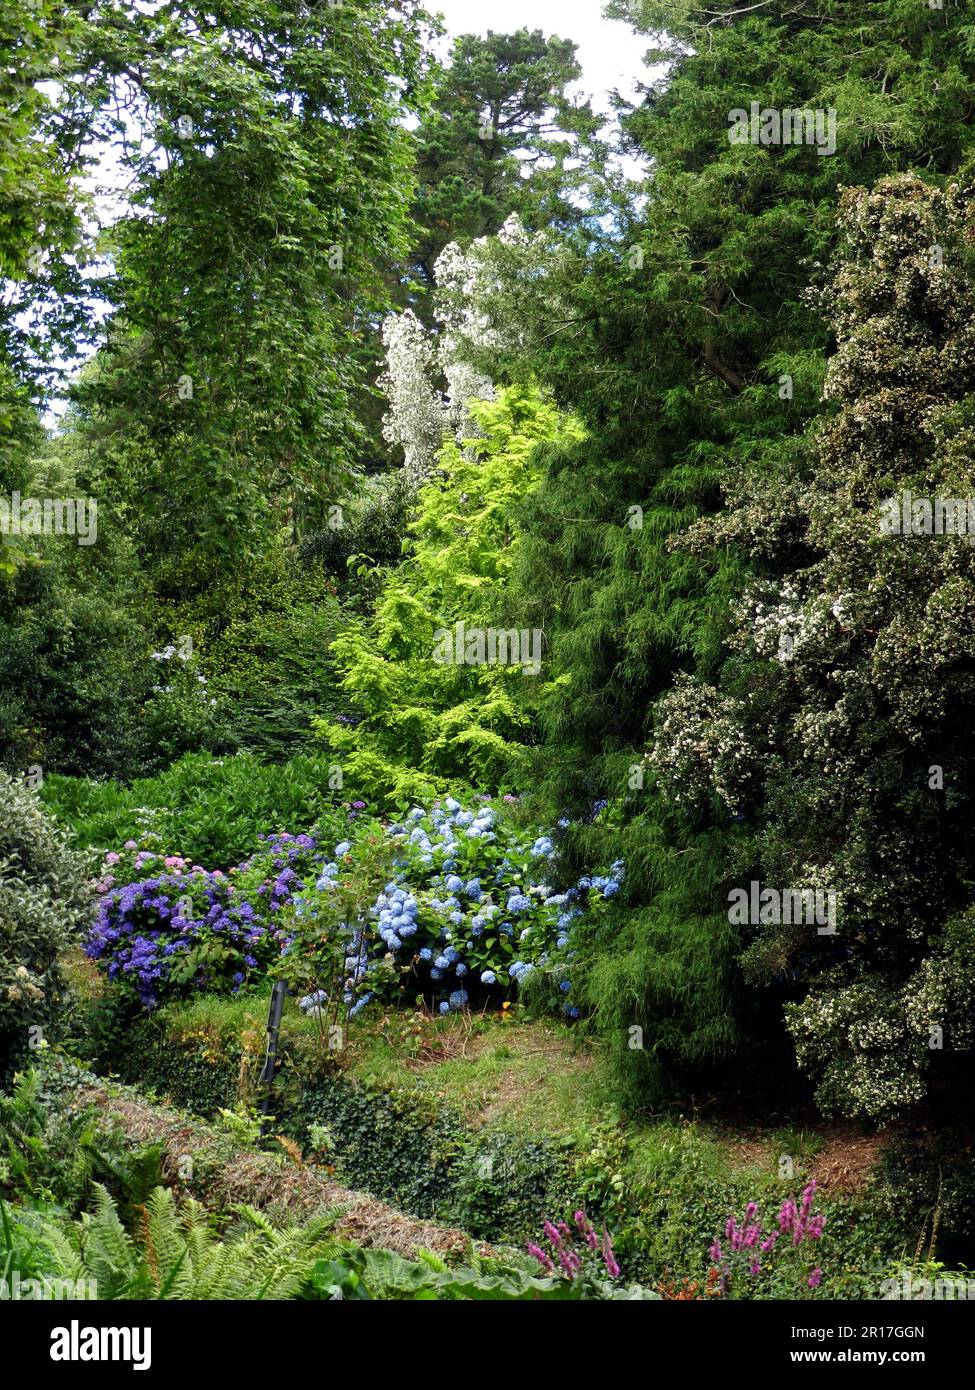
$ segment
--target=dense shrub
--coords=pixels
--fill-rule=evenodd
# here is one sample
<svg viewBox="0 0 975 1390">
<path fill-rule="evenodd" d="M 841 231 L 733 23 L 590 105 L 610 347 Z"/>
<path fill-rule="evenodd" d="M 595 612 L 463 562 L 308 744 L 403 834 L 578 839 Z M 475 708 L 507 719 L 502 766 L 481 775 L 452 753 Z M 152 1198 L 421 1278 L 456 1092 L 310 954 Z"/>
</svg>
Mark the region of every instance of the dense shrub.
<svg viewBox="0 0 975 1390">
<path fill-rule="evenodd" d="M 0 764 L 14 772 L 36 762 L 49 769 L 79 776 L 134 776 L 143 765 L 145 736 L 140 717 L 141 703 L 149 697 L 154 676 L 145 628 L 149 610 L 124 542 L 79 547 L 71 537 L 39 537 L 34 546 L 42 563 L 25 565 L 11 577 L 0 574 Z"/>
<path fill-rule="evenodd" d="M 81 934 L 94 908 L 94 899 L 85 877 L 83 859 L 69 848 L 67 839 L 26 785 L 0 772 L 0 1076 L 29 1048 L 57 1036 L 64 986 L 58 957 Z"/>
<path fill-rule="evenodd" d="M 192 638 L 197 670 L 204 677 L 207 700 L 211 703 L 218 752 L 250 751 L 273 763 L 313 749 L 312 720 L 342 710 L 346 702 L 336 687 L 335 667 L 328 649 L 344 620 L 333 580 L 317 562 L 302 565 L 288 555 L 268 556 L 242 572 L 227 575 L 216 591 L 203 594 L 192 604 L 173 607 L 166 615 L 167 626 L 178 648 L 180 636 Z"/>
<path fill-rule="evenodd" d="M 970 490 L 975 412 L 975 268 L 970 231 L 975 205 L 961 184 L 942 190 L 904 174 L 866 189 L 847 188 L 840 201 L 840 247 L 821 296 L 838 344 L 828 364 L 823 396 L 833 415 L 773 477 L 763 467 L 738 479 L 722 517 L 696 527 L 685 545 L 725 551 L 729 542 L 766 559 L 766 577 L 754 582 L 736 606 L 719 685 L 685 681 L 661 703 L 654 757 L 678 816 L 707 799 L 716 817 L 743 819 L 744 841 L 730 881 L 815 890 L 834 899 L 832 929 L 765 909 L 743 937 L 742 967 L 750 984 L 767 990 L 783 1007 L 800 1064 L 818 1082 L 817 1101 L 825 1112 L 883 1120 L 925 1101 L 950 1052 L 971 1055 L 975 937 L 969 868 L 975 846 L 971 798 L 975 585 L 971 536 L 932 529 L 932 499 L 966 498 Z M 767 548 L 769 535 L 792 535 L 792 544 Z"/>
<path fill-rule="evenodd" d="M 315 934 L 320 920 L 331 925 L 344 959 L 344 1000 L 356 1013 L 377 994 L 404 993 L 432 998 L 442 1014 L 486 1001 L 497 1002 L 536 967 L 542 967 L 567 1015 L 576 1018 L 580 1011 L 570 1002 L 572 966 L 570 929 L 585 907 L 597 912 L 618 890 L 623 865 L 616 863 L 610 875 L 586 877 L 565 892 L 555 892 L 552 838 L 523 832 L 484 798 L 474 809 L 464 809 L 456 799 L 448 798 L 427 812 L 418 806 L 380 832 L 392 853 L 393 876 L 374 900 L 354 898 L 358 863 L 369 855 L 376 837 L 359 832 L 336 846 L 313 889 L 295 895 L 296 951 Z M 332 904 L 351 888 L 354 908 L 335 912 Z"/>
<path fill-rule="evenodd" d="M 307 564 L 320 564 L 343 589 L 349 589 L 348 598 L 355 603 L 362 603 L 363 596 L 361 569 L 351 567 L 354 559 L 366 560 L 379 569 L 397 564 L 401 558 L 414 491 L 402 474 L 398 472 L 364 480 L 362 488 L 334 514 L 332 524 L 305 542 L 302 548 L 302 557 Z"/>
<path fill-rule="evenodd" d="M 526 833 L 485 800 L 469 811 L 450 798 L 430 811 L 415 807 L 398 823 L 382 825 L 353 807 L 315 834 L 261 836 L 262 848 L 230 871 L 209 870 L 178 854 L 166 855 L 131 840 L 107 854 L 99 882 L 102 903 L 87 945 L 88 954 L 106 965 L 110 979 L 131 983 L 147 1007 L 197 989 L 238 992 L 274 973 L 286 979 L 319 1012 L 328 997 L 356 1014 L 373 999 L 426 996 L 444 1013 L 476 1003 L 498 1003 L 537 967 L 568 1017 L 581 1013 L 571 1000 L 573 963 L 570 929 L 579 917 L 596 918 L 619 889 L 622 864 L 560 893 L 554 889 L 554 844 L 549 836 Z"/>
<path fill-rule="evenodd" d="M 337 780 L 327 757 L 298 755 L 282 765 L 267 764 L 253 754 L 241 753 L 223 758 L 189 754 L 156 777 L 137 780 L 127 787 L 113 781 L 100 782 L 56 776 L 46 778 L 41 797 L 58 818 L 73 829 L 81 845 L 107 851 L 116 850 L 131 838 L 143 842 L 148 835 L 163 854 L 178 854 L 194 862 L 227 869 L 255 849 L 259 835 L 307 829 L 331 810 L 341 821 L 347 813 L 331 784 Z"/>
<path fill-rule="evenodd" d="M 268 837 L 260 850 L 226 875 L 222 870 L 208 871 L 177 856 L 162 857 L 128 842 L 122 851 L 108 854 L 98 914 L 85 947 L 88 956 L 104 963 L 109 978 L 132 986 L 146 1007 L 194 991 L 237 992 L 266 977 L 292 940 L 284 910 L 294 893 L 301 891 L 320 868 L 323 855 L 310 835 Z"/>
</svg>

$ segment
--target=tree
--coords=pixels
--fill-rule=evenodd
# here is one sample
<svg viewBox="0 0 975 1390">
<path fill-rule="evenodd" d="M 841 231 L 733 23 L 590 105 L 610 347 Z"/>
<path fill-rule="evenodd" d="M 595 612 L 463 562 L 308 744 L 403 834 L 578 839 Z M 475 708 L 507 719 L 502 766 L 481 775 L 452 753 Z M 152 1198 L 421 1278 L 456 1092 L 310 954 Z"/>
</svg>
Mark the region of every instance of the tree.
<svg viewBox="0 0 975 1390">
<path fill-rule="evenodd" d="M 574 43 L 525 28 L 512 34 L 464 35 L 455 41 L 449 64 L 442 70 L 432 110 L 418 130 L 417 172 L 419 187 L 413 213 L 419 231 L 409 263 L 423 291 L 433 287 L 435 263 L 448 243 L 458 241 L 465 250 L 471 240 L 497 232 L 513 212 L 531 226 L 569 225 L 596 214 L 591 202 L 586 207 L 574 196 L 591 183 L 604 157 L 597 135 L 600 124 L 588 101 L 572 96 L 568 90 L 581 76 Z"/>
<path fill-rule="evenodd" d="M 652 164 L 643 200 L 620 201 L 618 218 L 581 251 L 562 241 L 547 270 L 498 257 L 493 318 L 503 326 L 521 317 L 520 352 L 507 371 L 540 381 L 583 420 L 586 442 L 550 448 L 542 484 L 521 516 L 524 539 L 513 581 L 521 609 L 546 630 L 557 679 L 543 708 L 538 784 L 548 814 L 572 813 L 580 823 L 564 837 L 563 850 L 573 868 L 624 854 L 628 866 L 618 923 L 589 949 L 588 999 L 638 1092 L 673 1084 L 673 1071 L 727 1053 L 756 1018 L 736 970 L 737 935 L 720 906 L 741 828 L 731 813 L 688 815 L 662 803 L 643 764 L 656 701 L 682 671 L 709 680 L 719 668 L 732 603 L 746 583 L 752 559 L 725 546 L 703 554 L 671 547 L 672 538 L 722 506 L 721 484 L 759 459 L 772 472 L 800 451 L 808 417 L 817 412 L 829 330 L 804 297 L 835 239 L 835 196 L 839 185 L 868 183 L 916 159 L 934 176 L 956 169 L 972 146 L 972 124 L 960 92 L 971 85 L 973 60 L 961 14 L 890 0 L 869 10 L 845 0 L 802 1 L 784 13 L 748 7 L 719 16 L 676 2 L 617 6 L 649 33 L 668 35 L 651 57 L 670 61 L 669 71 L 623 119 L 627 138 Z M 733 143 L 731 114 L 759 108 L 809 109 L 836 116 L 836 153 L 809 143 Z M 621 814 L 592 818 L 593 804 L 618 797 Z M 646 1045 L 632 1048 L 630 1028 L 640 1027 Z"/>
<path fill-rule="evenodd" d="M 30 455 L 42 438 L 38 415 L 58 355 L 72 355 L 82 331 L 80 260 L 84 258 L 78 179 L 84 164 L 77 132 L 60 124 L 51 90 L 64 64 L 69 66 L 77 33 L 76 12 L 51 0 L 11 0 L 0 17 L 0 279 L 4 284 L 0 303 L 0 495 L 17 490 L 27 481 Z M 0 575 L 9 574 L 27 558 L 23 542 L 7 536 L 0 547 Z"/>
<path fill-rule="evenodd" d="M 519 664 L 491 662 L 486 647 L 477 660 L 457 662 L 457 623 L 476 636 L 489 628 L 519 631 L 526 625 L 506 615 L 504 587 L 513 562 L 511 519 L 518 505 L 532 493 L 538 477 L 534 461 L 538 445 L 555 437 L 575 438 L 579 428 L 536 394 L 511 389 L 494 401 L 470 403 L 479 434 L 463 447 L 449 440 L 440 453 L 437 473 L 419 489 L 406 539 L 407 556 L 399 566 L 386 571 L 371 616 L 350 622 L 331 647 L 350 712 L 342 718 L 319 722 L 320 731 L 341 758 L 346 788 L 372 800 L 388 802 L 437 794 L 460 779 L 474 787 L 494 789 L 517 781 L 545 673 Z M 450 651 L 439 658 L 436 653 L 448 632 Z M 467 657 L 466 639 L 461 640 L 462 659 Z"/>
<path fill-rule="evenodd" d="M 384 293 L 378 267 L 389 255 L 406 254 L 412 142 L 403 122 L 425 105 L 424 15 L 411 0 L 355 0 L 340 7 L 236 2 L 204 7 L 180 0 L 150 13 L 108 5 L 94 10 L 74 99 L 94 91 L 100 132 L 117 140 L 122 166 L 135 182 L 134 209 L 115 227 L 114 311 L 99 373 L 77 394 L 88 414 L 93 483 L 121 509 L 158 594 L 183 601 L 206 590 L 224 573 L 261 555 L 289 527 L 294 537 L 318 520 L 350 471 L 359 434 L 351 400 L 362 376 L 355 357 Z"/>
<path fill-rule="evenodd" d="M 943 192 L 912 175 L 845 192 L 840 207 L 841 248 L 824 298 L 837 344 L 828 366 L 823 397 L 834 412 L 811 437 L 808 458 L 782 474 L 759 469 L 739 483 L 732 508 L 693 539 L 763 551 L 769 572 L 742 597 L 719 690 L 667 697 L 655 753 L 673 789 L 686 801 L 703 792 L 744 813 L 749 838 L 737 865 L 745 880 L 833 894 L 834 926 L 784 922 L 774 912 L 751 924 L 744 960 L 747 976 L 783 997 L 801 1063 L 817 1080 L 824 1109 L 882 1119 L 924 1098 L 929 1084 L 956 1075 L 973 1040 L 975 927 L 969 866 L 975 853 L 971 793 L 975 764 L 970 744 L 975 678 L 975 568 L 967 506 L 975 454 L 975 260 L 970 243 L 975 211 L 971 190 L 955 184 Z M 719 742 L 735 755 L 721 776 L 709 751 Z M 955 498 L 946 528 L 937 503 Z"/>
</svg>

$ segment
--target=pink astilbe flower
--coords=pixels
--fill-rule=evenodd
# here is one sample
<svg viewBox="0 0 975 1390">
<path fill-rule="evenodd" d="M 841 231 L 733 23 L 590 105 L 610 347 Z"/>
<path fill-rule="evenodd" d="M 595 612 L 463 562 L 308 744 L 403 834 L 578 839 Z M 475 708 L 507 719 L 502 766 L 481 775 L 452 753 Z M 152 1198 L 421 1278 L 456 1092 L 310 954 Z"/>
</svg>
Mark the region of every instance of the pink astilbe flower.
<svg viewBox="0 0 975 1390">
<path fill-rule="evenodd" d="M 793 1200 L 789 1199 L 783 1203 L 778 1215 L 778 1220 L 780 1228 L 783 1233 L 792 1229 L 797 1216 L 797 1209 Z"/>
<path fill-rule="evenodd" d="M 554 1274 L 554 1266 L 551 1260 L 545 1251 L 534 1242 L 529 1242 L 526 1247 L 528 1252 L 539 1262 L 546 1274 Z"/>
<path fill-rule="evenodd" d="M 723 1251 L 720 1241 L 715 1239 L 709 1250 L 711 1260 L 721 1274 L 721 1288 L 727 1291 L 736 1270 L 754 1277 L 761 1275 L 767 1279 L 792 1268 L 787 1257 L 783 1263 L 784 1249 L 800 1247 L 805 1240 L 817 1240 L 822 1237 L 826 1218 L 812 1209 L 817 1186 L 813 1179 L 804 1189 L 798 1203 L 792 1199 L 783 1200 L 776 1218 L 777 1228 L 766 1232 L 758 1218 L 758 1205 L 754 1202 L 747 1202 L 741 1226 L 733 1215 L 726 1221 L 725 1234 L 730 1248 Z M 820 1287 L 822 1271 L 818 1266 L 805 1278 L 809 1289 Z M 778 1247 L 779 1258 L 775 1263 L 764 1262 L 759 1256 L 773 1256 L 781 1236 L 792 1238 Z"/>
<path fill-rule="evenodd" d="M 603 1228 L 601 1236 L 593 1226 L 584 1210 L 573 1212 L 574 1231 L 565 1221 L 544 1220 L 543 1227 L 545 1236 L 552 1248 L 551 1255 L 536 1242 L 529 1242 L 526 1247 L 529 1253 L 541 1266 L 546 1275 L 567 1279 L 573 1283 L 580 1297 L 606 1295 L 601 1290 L 603 1278 L 607 1275 L 612 1279 L 619 1278 L 621 1270 L 614 1254 L 608 1232 Z"/>
<path fill-rule="evenodd" d="M 559 1248 L 563 1242 L 560 1233 L 550 1221 L 546 1220 L 543 1225 L 543 1229 L 550 1242 L 555 1248 Z"/>
</svg>

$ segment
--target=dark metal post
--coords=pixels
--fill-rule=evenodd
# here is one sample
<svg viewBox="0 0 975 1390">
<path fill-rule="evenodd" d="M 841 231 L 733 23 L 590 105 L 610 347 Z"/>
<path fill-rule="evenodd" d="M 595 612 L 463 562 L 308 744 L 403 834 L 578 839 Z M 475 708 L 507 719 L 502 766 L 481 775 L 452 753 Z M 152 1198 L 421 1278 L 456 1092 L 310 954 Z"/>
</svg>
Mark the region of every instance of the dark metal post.
<svg viewBox="0 0 975 1390">
<path fill-rule="evenodd" d="M 260 1104 L 263 1117 L 260 1133 L 262 1141 L 266 1136 L 274 1079 L 277 1066 L 277 1055 L 280 1024 L 287 987 L 281 980 L 275 982 L 272 990 L 267 1025 L 267 1046 L 265 1060 L 259 1079 L 265 1089 Z"/>
</svg>

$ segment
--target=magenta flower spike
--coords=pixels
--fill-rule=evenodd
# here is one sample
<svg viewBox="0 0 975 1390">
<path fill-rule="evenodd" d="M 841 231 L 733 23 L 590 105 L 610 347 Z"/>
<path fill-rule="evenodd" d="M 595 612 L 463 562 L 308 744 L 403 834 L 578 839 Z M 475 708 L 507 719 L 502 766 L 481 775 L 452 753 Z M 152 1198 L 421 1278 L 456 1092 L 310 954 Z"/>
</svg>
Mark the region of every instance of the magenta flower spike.
<svg viewBox="0 0 975 1390">
<path fill-rule="evenodd" d="M 557 1249 L 561 1247 L 562 1239 L 557 1229 L 550 1221 L 546 1220 L 543 1226 L 544 1231 L 551 1244 Z"/>
</svg>

